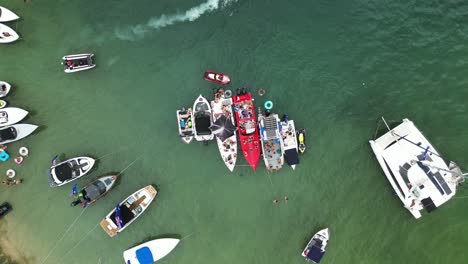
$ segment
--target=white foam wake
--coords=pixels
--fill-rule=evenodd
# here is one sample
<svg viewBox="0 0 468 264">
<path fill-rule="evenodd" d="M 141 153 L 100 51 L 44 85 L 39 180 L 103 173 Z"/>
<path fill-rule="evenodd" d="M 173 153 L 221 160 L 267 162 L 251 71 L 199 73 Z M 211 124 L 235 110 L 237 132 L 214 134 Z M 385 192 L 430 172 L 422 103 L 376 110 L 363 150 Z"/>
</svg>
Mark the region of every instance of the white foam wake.
<svg viewBox="0 0 468 264">
<path fill-rule="evenodd" d="M 148 22 L 144 24 L 140 24 L 123 28 L 116 29 L 115 34 L 119 39 L 124 40 L 137 40 L 143 38 L 145 34 L 152 30 L 156 30 L 172 25 L 176 23 L 185 22 L 189 22 L 194 21 L 207 12 L 211 12 L 226 6 L 232 2 L 236 2 L 238 0 L 207 0 L 207 1 L 197 6 L 191 8 L 183 13 L 179 13 L 167 15 L 164 14 L 158 17 L 151 18 Z"/>
</svg>

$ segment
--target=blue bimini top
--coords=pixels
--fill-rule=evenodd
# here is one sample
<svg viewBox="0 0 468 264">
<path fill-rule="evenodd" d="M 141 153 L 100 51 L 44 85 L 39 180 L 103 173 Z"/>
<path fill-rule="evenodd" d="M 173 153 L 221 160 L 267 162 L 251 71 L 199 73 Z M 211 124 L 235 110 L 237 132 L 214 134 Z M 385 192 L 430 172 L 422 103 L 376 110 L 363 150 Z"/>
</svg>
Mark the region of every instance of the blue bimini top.
<svg viewBox="0 0 468 264">
<path fill-rule="evenodd" d="M 139 262 L 139 264 L 150 264 L 154 263 L 153 255 L 152 255 L 151 251 L 148 247 L 145 247 L 141 248 L 136 251 L 136 255 Z"/>
</svg>

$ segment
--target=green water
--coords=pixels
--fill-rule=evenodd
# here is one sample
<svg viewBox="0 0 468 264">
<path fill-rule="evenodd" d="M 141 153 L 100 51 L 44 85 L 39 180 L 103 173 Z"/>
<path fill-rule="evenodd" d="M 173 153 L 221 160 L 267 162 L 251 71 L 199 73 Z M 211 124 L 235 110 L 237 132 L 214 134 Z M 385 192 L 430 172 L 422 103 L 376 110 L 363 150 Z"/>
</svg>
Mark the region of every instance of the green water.
<svg viewBox="0 0 468 264">
<path fill-rule="evenodd" d="M 43 129 L 26 139 L 8 146 L 11 154 L 24 145 L 30 147 L 30 155 L 22 166 L 17 166 L 11 161 L 0 165 L 0 175 L 13 166 L 25 184 L 8 188 L 0 185 L 0 200 L 12 202 L 15 210 L 0 221 L 1 236 L 23 255 L 21 263 L 41 263 L 50 254 L 45 263 L 123 263 L 122 251 L 153 237 L 185 237 L 175 250 L 158 263 L 305 263 L 300 253 L 312 234 L 322 227 L 330 227 L 332 237 L 323 263 L 466 263 L 468 237 L 466 187 L 460 187 L 457 197 L 430 215 L 415 221 L 396 197 L 374 158 L 367 141 L 374 135 L 378 118 L 383 115 L 391 121 L 409 117 L 445 156 L 466 167 L 468 163 L 465 157 L 468 89 L 467 2 L 461 1 L 327 1 L 323 0 L 265 1 L 240 0 L 220 3 L 210 0 L 207 8 L 202 0 L 148 0 L 94 1 L 34 0 L 28 2 L 8 0 L 0 3 L 23 17 L 19 22 L 9 23 L 22 37 L 21 41 L 0 47 L 0 78 L 13 84 L 14 90 L 6 99 L 12 105 L 28 109 L 31 114 L 25 122 L 40 125 Z M 256 97 L 258 107 L 268 98 L 274 102 L 274 110 L 281 114 L 286 113 L 308 132 L 308 151 L 294 172 L 286 166 L 278 173 L 267 174 L 262 162 L 256 173 L 241 165 L 230 174 L 222 162 L 215 143 L 205 146 L 197 142 L 185 146 L 177 136 L 175 109 L 191 106 L 199 93 L 209 96 L 214 86 L 201 78 L 205 68 L 229 73 L 233 80 L 231 90 L 245 85 L 255 92 L 260 88 L 267 90 L 265 97 Z M 122 170 L 135 161 L 122 175 L 120 184 L 104 198 L 84 211 L 69 207 L 71 186 L 51 189 L 48 185 L 46 173 L 51 157 L 58 153 L 70 157 L 83 154 L 101 158 L 94 173 L 78 181 L 81 186 L 95 177 Z M 112 240 L 97 224 L 122 199 L 148 183 L 157 186 L 160 192 L 144 215 Z M 91 71 L 64 75 L 59 62 L 63 54 L 90 52 L 96 53 L 97 68 Z M 181 21 L 188 9 L 193 21 Z M 195 19 L 200 8 L 208 10 Z M 157 29 L 170 20 L 174 24 Z M 290 198 L 288 203 L 281 200 L 286 194 Z M 247 165 L 241 156 L 237 164 Z M 271 204 L 276 197 L 282 201 L 278 204 Z"/>
</svg>

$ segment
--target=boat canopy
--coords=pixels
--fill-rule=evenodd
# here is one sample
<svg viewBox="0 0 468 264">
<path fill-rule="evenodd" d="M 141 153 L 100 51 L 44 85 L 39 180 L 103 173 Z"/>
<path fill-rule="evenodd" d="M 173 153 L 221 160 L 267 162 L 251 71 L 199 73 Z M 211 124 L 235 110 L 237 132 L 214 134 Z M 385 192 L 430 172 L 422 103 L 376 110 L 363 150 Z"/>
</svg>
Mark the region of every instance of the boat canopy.
<svg viewBox="0 0 468 264">
<path fill-rule="evenodd" d="M 211 131 L 223 142 L 230 137 L 234 135 L 236 128 L 233 124 L 230 118 L 228 118 L 224 115 L 222 115 L 216 120 L 212 126 L 210 126 Z"/>
<path fill-rule="evenodd" d="M 155 262 L 151 250 L 147 247 L 143 247 L 135 251 L 136 255 L 136 256 L 140 264 L 151 264 Z"/>
<path fill-rule="evenodd" d="M 91 201 L 96 199 L 106 191 L 106 187 L 104 183 L 99 180 L 85 188 L 86 196 Z"/>
<path fill-rule="evenodd" d="M 289 150 L 285 150 L 285 154 L 284 154 L 286 161 L 289 165 L 294 165 L 299 164 L 299 160 L 298 153 L 296 149 L 287 149 Z"/>
<path fill-rule="evenodd" d="M 313 245 L 309 248 L 309 252 L 307 254 L 307 258 L 311 260 L 316 263 L 319 263 L 321 259 L 325 253 L 316 243 L 315 245 Z"/>
<path fill-rule="evenodd" d="M 211 125 L 211 121 L 210 116 L 209 116 L 206 114 L 199 114 L 195 119 L 196 128 L 197 134 L 202 135 L 210 135 L 211 133 L 210 127 Z"/>
<path fill-rule="evenodd" d="M 15 139 L 17 135 L 17 132 L 15 128 L 11 127 L 8 128 L 0 130 L 0 141 L 3 141 Z"/>
</svg>

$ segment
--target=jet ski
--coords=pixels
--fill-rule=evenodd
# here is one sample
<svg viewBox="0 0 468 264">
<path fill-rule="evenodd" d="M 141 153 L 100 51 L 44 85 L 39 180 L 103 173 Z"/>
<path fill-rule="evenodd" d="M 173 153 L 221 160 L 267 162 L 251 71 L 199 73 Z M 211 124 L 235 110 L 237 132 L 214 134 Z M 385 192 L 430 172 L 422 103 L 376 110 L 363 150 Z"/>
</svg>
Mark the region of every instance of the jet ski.
<svg viewBox="0 0 468 264">
<path fill-rule="evenodd" d="M 227 75 L 220 73 L 208 70 L 206 70 L 204 75 L 204 79 L 208 81 L 225 85 L 225 84 L 229 84 L 231 81 L 230 77 Z"/>
<path fill-rule="evenodd" d="M 297 131 L 298 149 L 298 150 L 300 154 L 304 154 L 305 150 L 306 150 L 305 137 L 305 130 L 306 129 L 302 128 Z"/>
</svg>

